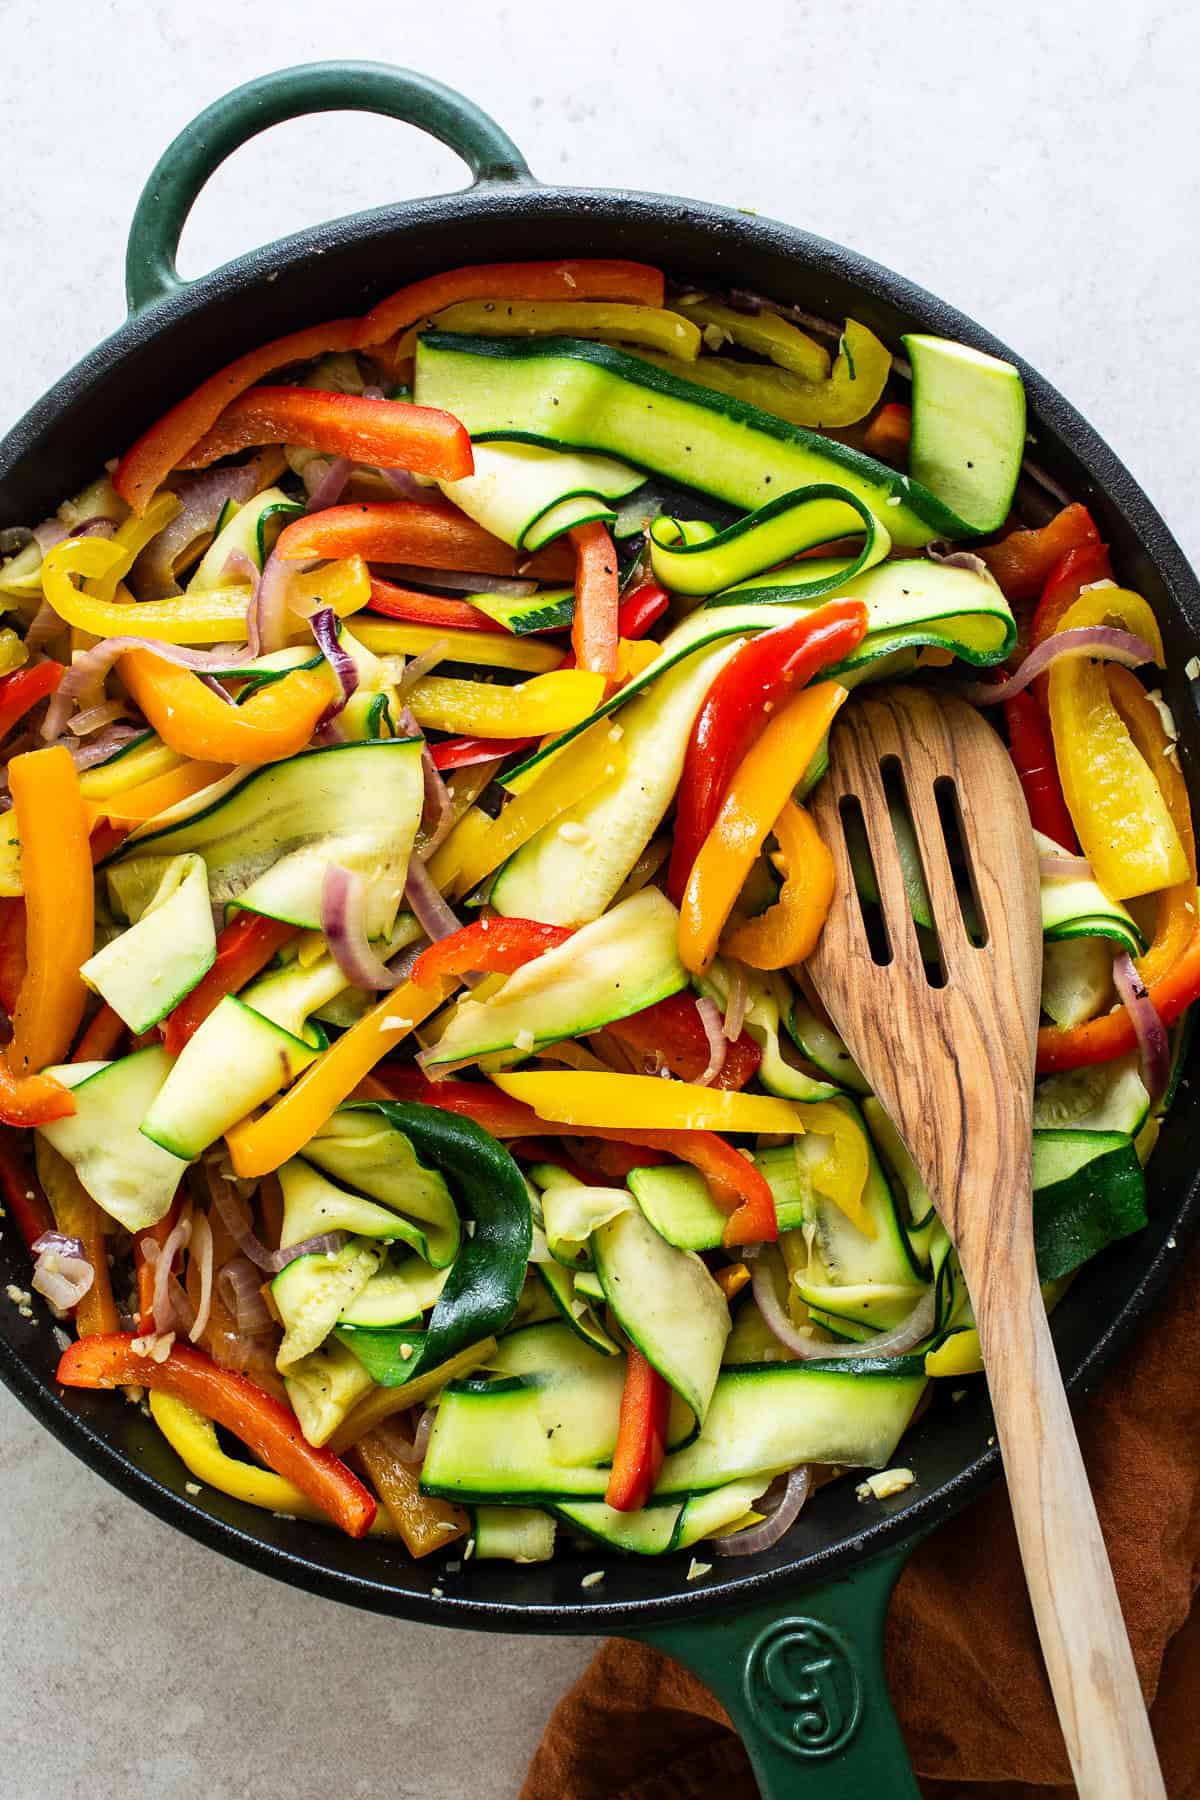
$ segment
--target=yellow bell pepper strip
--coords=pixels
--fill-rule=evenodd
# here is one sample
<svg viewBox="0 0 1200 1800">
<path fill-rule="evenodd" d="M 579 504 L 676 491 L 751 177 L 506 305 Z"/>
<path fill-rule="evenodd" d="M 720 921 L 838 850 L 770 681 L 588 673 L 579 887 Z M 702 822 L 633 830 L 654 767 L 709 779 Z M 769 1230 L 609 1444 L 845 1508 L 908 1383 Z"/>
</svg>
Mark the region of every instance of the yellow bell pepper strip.
<svg viewBox="0 0 1200 1800">
<path fill-rule="evenodd" d="M 492 1075 L 493 1082 L 509 1097 L 531 1106 L 539 1118 L 550 1122 L 590 1128 L 673 1131 L 803 1133 L 805 1120 L 789 1100 L 650 1076 L 570 1070 Z"/>
<path fill-rule="evenodd" d="M 1134 673 L 1112 664 L 1105 671 L 1111 699 L 1158 784 L 1184 850 L 1188 870 L 1183 880 L 1160 891 L 1154 935 L 1150 948 L 1136 965 L 1147 988 L 1169 972 L 1198 928 L 1196 848 L 1188 789 L 1160 713 Z"/>
<path fill-rule="evenodd" d="M 804 1104 L 800 1114 L 805 1132 L 831 1139 L 830 1149 L 812 1171 L 813 1185 L 837 1206 L 864 1235 L 873 1238 L 876 1234 L 875 1224 L 863 1205 L 863 1196 L 869 1172 L 869 1156 L 866 1138 L 861 1128 L 836 1101 Z"/>
<path fill-rule="evenodd" d="M 143 512 L 153 494 L 234 399 L 270 372 L 326 354 L 353 349 L 361 327 L 360 319 L 342 319 L 296 331 L 246 353 L 217 372 L 161 417 L 122 457 L 113 476 L 113 487 L 135 512 Z"/>
<path fill-rule="evenodd" d="M 780 849 L 772 859 L 785 878 L 778 901 L 762 914 L 743 923 L 725 941 L 726 952 L 760 971 L 781 969 L 806 960 L 814 950 L 834 895 L 835 871 L 832 856 L 807 811 L 788 800 L 772 827 Z"/>
<path fill-rule="evenodd" d="M 706 969 L 716 953 L 719 937 L 765 839 L 820 746 L 848 692 L 835 682 L 821 682 L 802 690 L 773 717 L 740 764 L 723 799 L 715 821 L 694 861 L 680 905 L 679 956 L 688 972 L 699 973 Z"/>
<path fill-rule="evenodd" d="M 271 1512 L 328 1524 L 330 1515 L 282 1475 L 228 1455 L 221 1448 L 213 1422 L 170 1394 L 158 1390 L 147 1397 L 151 1414 L 159 1429 L 193 1476 L 208 1486 L 245 1503 Z M 394 1537 L 398 1535 L 385 1508 L 378 1511 L 368 1535 Z"/>
<path fill-rule="evenodd" d="M 124 793 L 183 766 L 186 760 L 149 733 L 147 739 L 128 749 L 116 760 L 84 771 L 80 778 L 81 791 L 87 802 L 97 802 L 115 794 Z"/>
<path fill-rule="evenodd" d="M 49 552 L 43 565 L 44 594 L 52 608 L 67 623 L 100 639 L 134 634 L 172 644 L 199 645 L 245 641 L 249 591 L 245 584 L 167 599 L 134 603 L 130 599 L 99 598 L 88 591 L 119 565 L 120 553 L 113 542 L 96 538 L 66 539 Z M 315 596 L 343 617 L 365 606 L 370 596 L 370 577 L 361 558 L 351 557 L 322 570 L 293 578 L 293 593 L 299 602 Z M 72 576 L 88 577 L 85 589 L 76 588 Z"/>
<path fill-rule="evenodd" d="M 626 758 L 620 738 L 623 730 L 606 718 L 575 738 L 532 785 L 506 802 L 498 817 L 483 830 L 472 830 L 472 843 L 462 845 L 455 877 L 455 891 L 466 893 L 561 813 L 623 771 Z"/>
<path fill-rule="evenodd" d="M 735 1262 L 716 1270 L 714 1277 L 727 1300 L 731 1300 L 750 1283 L 751 1275 L 749 1268 L 744 1262 Z"/>
<path fill-rule="evenodd" d="M 284 759 L 305 747 L 331 698 L 331 680 L 325 669 L 297 670 L 259 689 L 243 706 L 230 706 L 189 670 L 176 667 L 146 650 L 133 650 L 120 657 L 119 673 L 128 691 L 163 741 L 182 755 L 201 761 L 257 765 Z"/>
<path fill-rule="evenodd" d="M 610 534 L 603 523 L 595 521 L 571 528 L 569 536 L 577 552 L 576 599 L 572 625 L 572 646 L 577 668 L 612 678 L 618 675 L 618 643 L 619 583 L 617 557 Z"/>
<path fill-rule="evenodd" d="M 131 825 L 145 822 L 179 802 L 191 797 L 232 772 L 227 764 L 188 761 L 177 768 L 138 786 L 98 801 L 87 801 L 89 828 L 102 816 L 115 823 Z"/>
<path fill-rule="evenodd" d="M 65 1060 L 81 1021 L 88 992 L 78 971 L 92 953 L 94 933 L 94 886 L 86 812 L 75 767 L 65 746 L 34 751 L 13 758 L 7 769 L 22 850 L 22 877 L 25 895 L 27 964 L 13 1016 L 14 1037 L 7 1054 L 10 1067 L 19 1076 Z"/>
<path fill-rule="evenodd" d="M 574 670 L 545 673 L 513 687 L 429 675 L 417 684 L 409 696 L 409 706 L 421 729 L 434 729 L 452 734 L 504 738 L 538 736 L 563 732 L 583 722 L 604 699 L 605 680 L 602 674 Z"/>
<path fill-rule="evenodd" d="M 420 1470 L 411 1459 L 412 1441 L 395 1420 L 382 1423 L 359 1438 L 354 1448 L 354 1458 L 366 1472 L 395 1529 L 412 1557 L 419 1558 L 444 1548 L 470 1533 L 470 1516 L 458 1506 L 420 1492 Z"/>
<path fill-rule="evenodd" d="M 680 311 L 614 302 L 587 302 L 576 299 L 559 301 L 482 300 L 458 302 L 411 329 L 397 342 L 394 354 L 397 360 L 415 355 L 418 332 L 430 326 L 440 331 L 479 336 L 560 336 L 607 340 L 622 344 L 642 345 L 668 354 L 679 360 L 694 361 L 700 353 L 701 333 L 699 325 Z"/>
<path fill-rule="evenodd" d="M 1187 856 L 1157 780 L 1111 698 L 1104 665 L 1076 655 L 1057 661 L 1049 669 L 1049 702 L 1055 752 L 1067 805 L 1083 851 L 1104 891 L 1113 899 L 1126 899 L 1182 882 L 1188 875 Z M 1081 596 L 1062 617 L 1061 632 L 1109 621 L 1146 639 L 1162 662 L 1161 638 L 1146 601 L 1120 589 L 1095 589 Z"/>
<path fill-rule="evenodd" d="M 444 410 L 404 402 L 308 387 L 267 385 L 248 389 L 230 403 L 207 433 L 180 460 L 185 469 L 206 468 L 219 459 L 255 445 L 285 443 L 373 467 L 403 467 L 415 473 L 447 480 L 461 479 L 474 472 L 470 438 L 460 421 Z"/>
<path fill-rule="evenodd" d="M 831 363 L 829 352 L 821 343 L 778 314 L 765 309 L 755 312 L 740 311 L 731 306 L 705 297 L 686 295 L 675 303 L 678 311 L 703 329 L 706 347 L 718 350 L 727 342 L 766 358 L 810 385 L 828 379 Z"/>
<path fill-rule="evenodd" d="M 749 364 L 718 357 L 704 357 L 684 367 L 657 352 L 635 351 L 630 352 L 684 379 L 739 400 L 804 428 L 842 429 L 866 417 L 880 399 L 893 369 L 889 350 L 868 328 L 848 319 L 839 353 L 827 380 L 806 381 L 785 368 Z"/>
<path fill-rule="evenodd" d="M 615 301 L 656 308 L 663 305 L 665 284 L 662 272 L 644 264 L 616 260 L 584 259 L 475 265 L 443 272 L 407 285 L 378 302 L 362 321 L 357 340 L 359 348 L 369 348 L 455 304 L 470 301 Z"/>
<path fill-rule="evenodd" d="M 544 674 L 556 670 L 563 661 L 564 653 L 559 647 L 532 639 L 484 630 L 447 627 L 365 617 L 356 624 L 355 636 L 362 645 L 377 655 L 415 655 L 444 644 L 447 660 Z"/>
<path fill-rule="evenodd" d="M 225 1134 L 236 1174 L 253 1179 L 269 1174 L 302 1148 L 380 1060 L 444 1002 L 459 984 L 448 980 L 424 989 L 409 981 L 381 999 L 323 1053 L 277 1103 L 257 1119 L 245 1119 Z"/>
<path fill-rule="evenodd" d="M 142 515 L 132 514 L 119 526 L 111 539 L 94 541 L 105 542 L 114 554 L 109 567 L 89 581 L 86 591 L 99 602 L 106 603 L 113 601 L 118 583 L 130 570 L 140 552 L 181 510 L 181 502 L 175 494 L 166 491 L 156 494 Z M 83 543 L 88 539 L 68 539 L 67 543 Z"/>
<path fill-rule="evenodd" d="M 295 1414 L 245 1376 L 219 1367 L 200 1350 L 176 1343 L 162 1363 L 136 1352 L 134 1335 L 119 1332 L 77 1341 L 61 1356 L 56 1377 L 64 1386 L 98 1389 L 135 1385 L 170 1394 L 241 1438 L 254 1455 L 299 1488 L 352 1538 L 366 1535 L 376 1515 L 376 1502 L 356 1476 L 327 1449 L 310 1446 L 303 1438 Z"/>
<path fill-rule="evenodd" d="M 489 836 L 495 821 L 478 807 L 472 806 L 455 825 L 428 863 L 430 877 L 436 887 L 445 895 L 452 896 L 467 890 L 461 880 L 461 872 L 468 862 L 478 854 L 479 847 Z"/>
<path fill-rule="evenodd" d="M 74 1327 L 81 1338 L 118 1331 L 121 1325 L 113 1293 L 107 1254 L 105 1218 L 100 1208 L 83 1187 L 73 1167 L 40 1136 L 34 1141 L 37 1173 L 50 1204 L 56 1229 L 64 1235 L 78 1238 L 83 1245 L 85 1257 L 93 1268 L 93 1282 L 75 1309 Z"/>
<path fill-rule="evenodd" d="M 345 1453 L 363 1437 L 399 1411 L 406 1411 L 435 1394 L 451 1381 L 459 1379 L 489 1360 L 496 1351 L 497 1339 L 488 1337 L 460 1351 L 440 1365 L 397 1387 L 377 1387 L 358 1402 L 330 1437 L 328 1447 L 339 1455 Z"/>
</svg>

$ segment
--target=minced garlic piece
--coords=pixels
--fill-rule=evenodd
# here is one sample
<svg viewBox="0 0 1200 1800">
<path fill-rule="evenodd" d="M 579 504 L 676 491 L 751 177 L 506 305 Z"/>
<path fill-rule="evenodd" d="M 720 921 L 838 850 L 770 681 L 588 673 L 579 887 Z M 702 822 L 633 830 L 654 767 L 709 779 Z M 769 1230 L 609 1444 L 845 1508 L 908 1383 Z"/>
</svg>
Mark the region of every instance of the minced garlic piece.
<svg viewBox="0 0 1200 1800">
<path fill-rule="evenodd" d="M 873 1474 L 856 1488 L 856 1496 L 861 1502 L 873 1498 L 882 1500 L 904 1491 L 916 1482 L 915 1472 L 907 1468 L 894 1468 Z"/>
<path fill-rule="evenodd" d="M 589 1589 L 599 1585 L 605 1580 L 605 1572 L 601 1570 L 596 1570 L 582 1577 L 580 1586 L 584 1589 Z"/>
<path fill-rule="evenodd" d="M 693 1558 L 686 1575 L 686 1580 L 690 1582 L 701 1578 L 711 1572 L 713 1567 L 712 1563 L 705 1563 Z"/>
</svg>

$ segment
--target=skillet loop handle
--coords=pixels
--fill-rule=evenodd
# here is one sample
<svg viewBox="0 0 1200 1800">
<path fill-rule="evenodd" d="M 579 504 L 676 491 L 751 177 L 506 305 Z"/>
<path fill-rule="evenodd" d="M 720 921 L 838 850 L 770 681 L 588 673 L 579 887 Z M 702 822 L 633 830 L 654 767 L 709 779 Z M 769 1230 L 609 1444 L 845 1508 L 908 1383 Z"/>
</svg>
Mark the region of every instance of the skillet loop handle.
<svg viewBox="0 0 1200 1800">
<path fill-rule="evenodd" d="M 131 315 L 178 292 L 183 285 L 174 261 L 184 224 L 206 181 L 233 152 L 271 126 L 298 117 L 329 111 L 356 111 L 380 114 L 420 128 L 451 148 L 469 166 L 474 183 L 530 183 L 534 179 L 521 153 L 500 126 L 464 96 L 426 75 L 384 64 L 361 61 L 339 61 L 298 66 L 259 77 L 217 100 L 184 128 L 159 159 L 141 195 L 131 225 L 126 258 L 126 296 Z"/>
<path fill-rule="evenodd" d="M 636 1634 L 690 1668 L 724 1705 L 747 1751 L 763 1800 L 790 1800 L 802 1792 L 807 1800 L 862 1800 L 868 1795 L 887 1796 L 887 1800 L 921 1800 L 887 1691 L 882 1656 L 884 1622 L 892 1589 L 914 1541 L 862 1564 L 849 1577 L 782 1595 L 775 1603 Z"/>
</svg>

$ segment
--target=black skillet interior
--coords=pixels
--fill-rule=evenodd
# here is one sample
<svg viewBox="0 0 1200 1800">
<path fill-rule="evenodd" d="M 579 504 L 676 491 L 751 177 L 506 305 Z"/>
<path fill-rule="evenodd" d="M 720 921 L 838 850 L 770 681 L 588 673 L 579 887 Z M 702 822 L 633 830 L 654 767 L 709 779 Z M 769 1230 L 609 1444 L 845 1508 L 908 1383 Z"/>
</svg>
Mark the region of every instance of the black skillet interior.
<svg viewBox="0 0 1200 1800">
<path fill-rule="evenodd" d="M 0 525 L 37 522 L 172 401 L 237 352 L 311 321 L 359 311 L 407 279 L 464 263 L 568 255 L 624 256 L 658 263 L 683 280 L 756 290 L 838 320 L 851 311 L 896 348 L 902 330 L 936 331 L 999 354 L 1011 354 L 964 316 L 872 263 L 777 223 L 669 197 L 503 185 L 365 214 L 297 236 L 219 271 L 137 317 L 63 379 L 0 444 Z M 946 1518 L 999 1472 L 984 1384 L 973 1378 L 957 1403 L 945 1382 L 902 1448 L 919 1481 L 907 1494 L 867 1509 L 856 1503 L 849 1479 L 822 1490 L 781 1547 L 686 1584 L 687 1555 L 657 1562 L 624 1559 L 598 1545 L 531 1568 L 470 1562 L 451 1575 L 433 1559 L 416 1565 L 385 1541 L 350 1542 L 333 1531 L 257 1511 L 209 1490 L 193 1499 L 184 1490 L 186 1471 L 142 1411 L 109 1394 L 62 1393 L 52 1379 L 57 1353 L 45 1314 L 29 1324 L 9 1305 L 0 1306 L 0 1375 L 39 1418 L 86 1463 L 166 1521 L 258 1569 L 318 1593 L 385 1612 L 475 1628 L 612 1632 L 762 1597 L 769 1583 L 825 1578 Z M 1163 522 L 1116 457 L 1054 390 L 1023 364 L 1038 462 L 1096 517 L 1123 580 L 1149 597 L 1164 628 L 1171 670 L 1163 683 L 1181 726 L 1185 765 L 1196 793 L 1197 713 L 1183 666 L 1200 647 L 1200 589 Z M 1054 1316 L 1054 1335 L 1074 1394 L 1083 1395 L 1152 1314 L 1200 1214 L 1195 1150 L 1196 1098 L 1185 1083 L 1150 1167 L 1150 1228 L 1089 1265 Z M 0 1284 L 28 1285 L 28 1262 L 14 1229 L 0 1234 Z M 604 1567 L 604 1586 L 581 1591 L 581 1572 Z"/>
</svg>

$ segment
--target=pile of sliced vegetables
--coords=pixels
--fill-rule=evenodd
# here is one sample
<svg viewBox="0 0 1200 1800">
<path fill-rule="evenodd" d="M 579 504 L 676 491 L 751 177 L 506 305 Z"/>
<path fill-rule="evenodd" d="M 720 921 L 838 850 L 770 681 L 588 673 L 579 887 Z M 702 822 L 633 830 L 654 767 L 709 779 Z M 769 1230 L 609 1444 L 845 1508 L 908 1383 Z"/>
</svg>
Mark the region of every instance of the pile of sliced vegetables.
<svg viewBox="0 0 1200 1800">
<path fill-rule="evenodd" d="M 0 1164 L 7 1224 L 29 1244 L 33 1286 L 63 1327 L 62 1383 L 148 1393 L 153 1418 L 198 1482 L 273 1511 L 397 1537 L 417 1557 L 469 1540 L 475 1556 L 547 1559 L 561 1531 L 650 1556 L 708 1541 L 724 1555 L 777 1543 L 821 1479 L 890 1463 L 931 1378 L 979 1371 L 979 1344 L 956 1260 L 904 1147 L 804 980 L 833 894 L 834 866 L 804 801 L 825 770 L 829 727 L 856 684 L 905 677 L 965 690 L 1006 732 L 1040 846 L 1045 947 L 1033 1153 L 1037 1252 L 1049 1306 L 1085 1261 L 1145 1224 L 1144 1166 L 1170 1098 L 1200 971 L 1195 845 L 1171 712 L 1133 671 L 1163 667 L 1163 640 L 1146 599 L 1120 586 L 1087 510 L 1055 504 L 1025 458 L 1025 399 L 1015 369 L 957 344 L 910 336 L 911 391 L 866 325 L 815 326 L 762 299 L 679 290 L 642 264 L 584 261 L 456 269 L 399 291 L 366 315 L 293 334 L 218 371 L 51 520 L 3 534 L 0 712 L 7 804 L 0 826 Z M 901 800 L 892 819 L 919 935 L 934 959 L 933 916 Z M 876 903 L 866 841 L 855 854 L 860 904 Z"/>
</svg>

